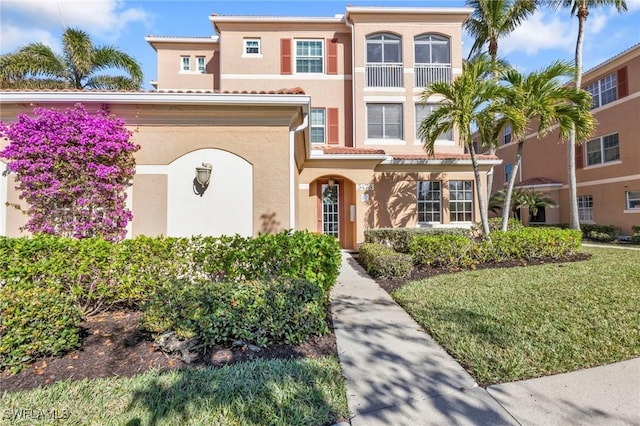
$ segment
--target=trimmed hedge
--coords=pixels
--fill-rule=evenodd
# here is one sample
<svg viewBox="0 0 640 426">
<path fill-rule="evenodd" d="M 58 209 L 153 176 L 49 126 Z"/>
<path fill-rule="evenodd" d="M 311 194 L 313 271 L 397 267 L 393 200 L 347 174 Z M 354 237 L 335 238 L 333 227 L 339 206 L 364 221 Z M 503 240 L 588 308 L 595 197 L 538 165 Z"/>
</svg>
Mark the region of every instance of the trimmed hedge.
<svg viewBox="0 0 640 426">
<path fill-rule="evenodd" d="M 359 249 L 359 260 L 368 274 L 374 277 L 405 278 L 410 276 L 413 268 L 413 262 L 411 254 L 399 253 L 386 245 L 373 243 L 362 243 Z"/>
<path fill-rule="evenodd" d="M 24 364 L 41 356 L 53 356 L 63 353 L 80 346 L 80 326 L 82 315 L 73 297 L 65 292 L 62 287 L 53 285 L 42 287 L 26 281 L 17 281 L 13 280 L 0 286 L 0 371 L 8 368 L 15 372 L 19 371 Z"/>
<path fill-rule="evenodd" d="M 501 230 L 502 224 L 502 217 L 493 217 L 488 219 L 489 228 L 490 232 L 498 230 Z M 508 231 L 522 229 L 524 226 L 520 220 L 516 218 L 508 218 Z M 476 235 L 482 232 L 482 223 L 475 223 L 471 229 L 473 234 Z"/>
<path fill-rule="evenodd" d="M 303 279 L 287 278 L 271 279 L 273 280 L 236 282 L 190 281 L 170 281 L 155 288 L 149 300 L 143 304 L 143 325 L 155 335 L 173 330 L 178 338 L 185 339 L 197 337 L 199 343 L 206 345 L 222 344 L 238 339 L 261 346 L 274 343 L 299 344 L 311 336 L 326 334 L 328 330 L 324 305 L 325 295 L 318 286 Z"/>
<path fill-rule="evenodd" d="M 411 253 L 416 264 L 452 269 L 463 268 L 472 268 L 481 263 L 496 262 L 501 262 L 509 260 L 531 260 L 543 258 L 551 258 L 556 259 L 572 255 L 579 248 L 581 241 L 581 231 L 549 228 L 530 228 L 526 227 L 518 230 L 505 232 L 497 231 L 491 232 L 491 240 L 474 240 L 470 238 L 452 235 L 430 236 L 418 236 L 413 239 L 411 245 Z"/>
<path fill-rule="evenodd" d="M 462 228 L 382 228 L 376 229 L 365 230 L 364 234 L 366 243 L 372 243 L 383 244 L 392 248 L 397 252 L 404 253 L 410 253 L 410 247 L 411 241 L 414 236 L 427 235 L 460 235 L 469 236 L 469 230 Z"/>
<path fill-rule="evenodd" d="M 620 228 L 614 225 L 585 224 L 582 224 L 581 227 L 583 238 L 591 239 L 597 241 L 601 241 L 606 242 L 613 241 L 619 236 Z"/>
<path fill-rule="evenodd" d="M 630 240 L 632 244 L 639 245 L 640 245 L 640 233 L 638 233 L 633 235 L 632 235 Z"/>
</svg>

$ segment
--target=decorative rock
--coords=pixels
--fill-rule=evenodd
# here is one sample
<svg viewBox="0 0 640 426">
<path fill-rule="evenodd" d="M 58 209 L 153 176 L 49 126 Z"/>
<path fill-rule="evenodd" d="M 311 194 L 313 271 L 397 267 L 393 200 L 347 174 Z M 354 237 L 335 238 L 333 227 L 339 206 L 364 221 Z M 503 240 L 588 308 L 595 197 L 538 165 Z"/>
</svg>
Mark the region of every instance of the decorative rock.
<svg viewBox="0 0 640 426">
<path fill-rule="evenodd" d="M 231 362 L 233 359 L 233 353 L 232 351 L 228 349 L 223 349 L 225 350 L 219 350 L 215 352 L 211 355 L 211 361 L 215 363 Z"/>
</svg>

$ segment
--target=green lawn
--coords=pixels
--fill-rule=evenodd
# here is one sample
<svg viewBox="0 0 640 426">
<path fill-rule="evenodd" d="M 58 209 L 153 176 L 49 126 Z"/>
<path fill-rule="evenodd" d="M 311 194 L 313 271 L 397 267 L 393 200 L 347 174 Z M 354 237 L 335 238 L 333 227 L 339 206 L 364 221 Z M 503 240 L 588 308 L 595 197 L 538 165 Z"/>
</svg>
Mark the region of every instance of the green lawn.
<svg viewBox="0 0 640 426">
<path fill-rule="evenodd" d="M 116 378 L 59 382 L 53 385 L 27 392 L 7 393 L 0 398 L 0 425 L 54 424 L 59 425 L 236 425 L 329 425 L 349 417 L 344 384 L 339 362 L 334 356 L 294 361 L 254 361 L 218 369 L 188 369 L 166 373 L 148 372 L 132 378 Z"/>
<path fill-rule="evenodd" d="M 465 367 L 482 386 L 576 370 L 640 356 L 640 251 L 584 247 L 584 251 L 593 254 L 591 260 L 569 263 L 470 271 L 442 275 L 408 284 L 394 292 L 393 296 L 437 341 Z"/>
</svg>

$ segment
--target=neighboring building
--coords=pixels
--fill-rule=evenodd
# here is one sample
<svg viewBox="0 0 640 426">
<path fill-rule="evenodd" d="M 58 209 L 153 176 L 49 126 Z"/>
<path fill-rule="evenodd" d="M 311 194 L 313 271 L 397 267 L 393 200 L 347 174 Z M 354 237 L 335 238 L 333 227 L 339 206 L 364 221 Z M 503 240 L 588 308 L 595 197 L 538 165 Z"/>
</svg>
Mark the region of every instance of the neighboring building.
<svg viewBox="0 0 640 426">
<path fill-rule="evenodd" d="M 640 43 L 583 74 L 583 88 L 591 92 L 593 99 L 593 114 L 597 122 L 596 130 L 588 140 L 576 147 L 576 171 L 579 218 L 581 223 L 612 224 L 621 227 L 623 235 L 632 235 L 631 226 L 640 225 Z M 538 139 L 535 134 L 528 136 L 523 148 L 522 163 L 516 179 L 516 186 L 545 193 L 557 202 L 558 208 L 542 210 L 532 221 L 542 223 L 569 223 L 569 200 L 566 144 L 559 142 L 557 130 Z M 494 169 L 494 182 L 493 191 L 504 188 L 515 159 L 516 147 L 508 130 L 501 135 L 497 155 L 504 163 Z"/>
<path fill-rule="evenodd" d="M 148 36 L 146 40 L 158 53 L 157 93 L 6 92 L 1 98 L 3 120 L 13 119 L 18 111 L 29 112 L 31 107 L 80 102 L 96 107 L 103 103 L 138 130 L 133 138 L 143 147 L 136 155 L 138 167 L 131 194 L 134 217 L 130 235 L 177 235 L 235 233 L 248 235 L 285 229 L 304 229 L 336 235 L 344 248 L 353 249 L 363 240 L 365 229 L 384 227 L 467 226 L 479 220 L 471 161 L 458 144 L 454 133 L 445 135 L 436 143 L 434 156 L 427 156 L 416 133 L 417 125 L 439 104 L 437 98 L 424 107 L 420 103 L 422 88 L 434 80 L 451 80 L 462 72 L 462 25 L 473 10 L 466 8 L 438 8 L 347 7 L 346 14 L 328 18 L 225 16 L 209 16 L 218 35 L 209 38 Z M 202 197 L 190 191 L 195 167 L 202 162 L 213 163 L 213 181 Z M 0 217 L 0 234 L 16 235 L 20 219 L 9 210 Z M 483 181 L 487 172 L 501 161 L 493 156 L 479 156 Z M 0 184 L 0 202 L 14 195 Z"/>
</svg>

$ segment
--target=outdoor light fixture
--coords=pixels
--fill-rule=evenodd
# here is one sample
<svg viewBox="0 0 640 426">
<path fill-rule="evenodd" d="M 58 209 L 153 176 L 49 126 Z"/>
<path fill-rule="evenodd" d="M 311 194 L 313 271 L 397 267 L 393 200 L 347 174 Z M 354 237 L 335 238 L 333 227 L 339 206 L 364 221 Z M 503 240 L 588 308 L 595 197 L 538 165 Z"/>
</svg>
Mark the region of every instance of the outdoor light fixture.
<svg viewBox="0 0 640 426">
<path fill-rule="evenodd" d="M 332 188 L 335 186 L 336 182 L 334 178 L 330 177 L 328 180 L 328 185 L 331 189 Z"/>
<path fill-rule="evenodd" d="M 210 181 L 213 167 L 211 163 L 202 163 L 202 165 L 195 168 L 196 172 L 196 175 L 193 182 L 193 189 L 195 194 L 202 197 L 208 186 Z"/>
</svg>

